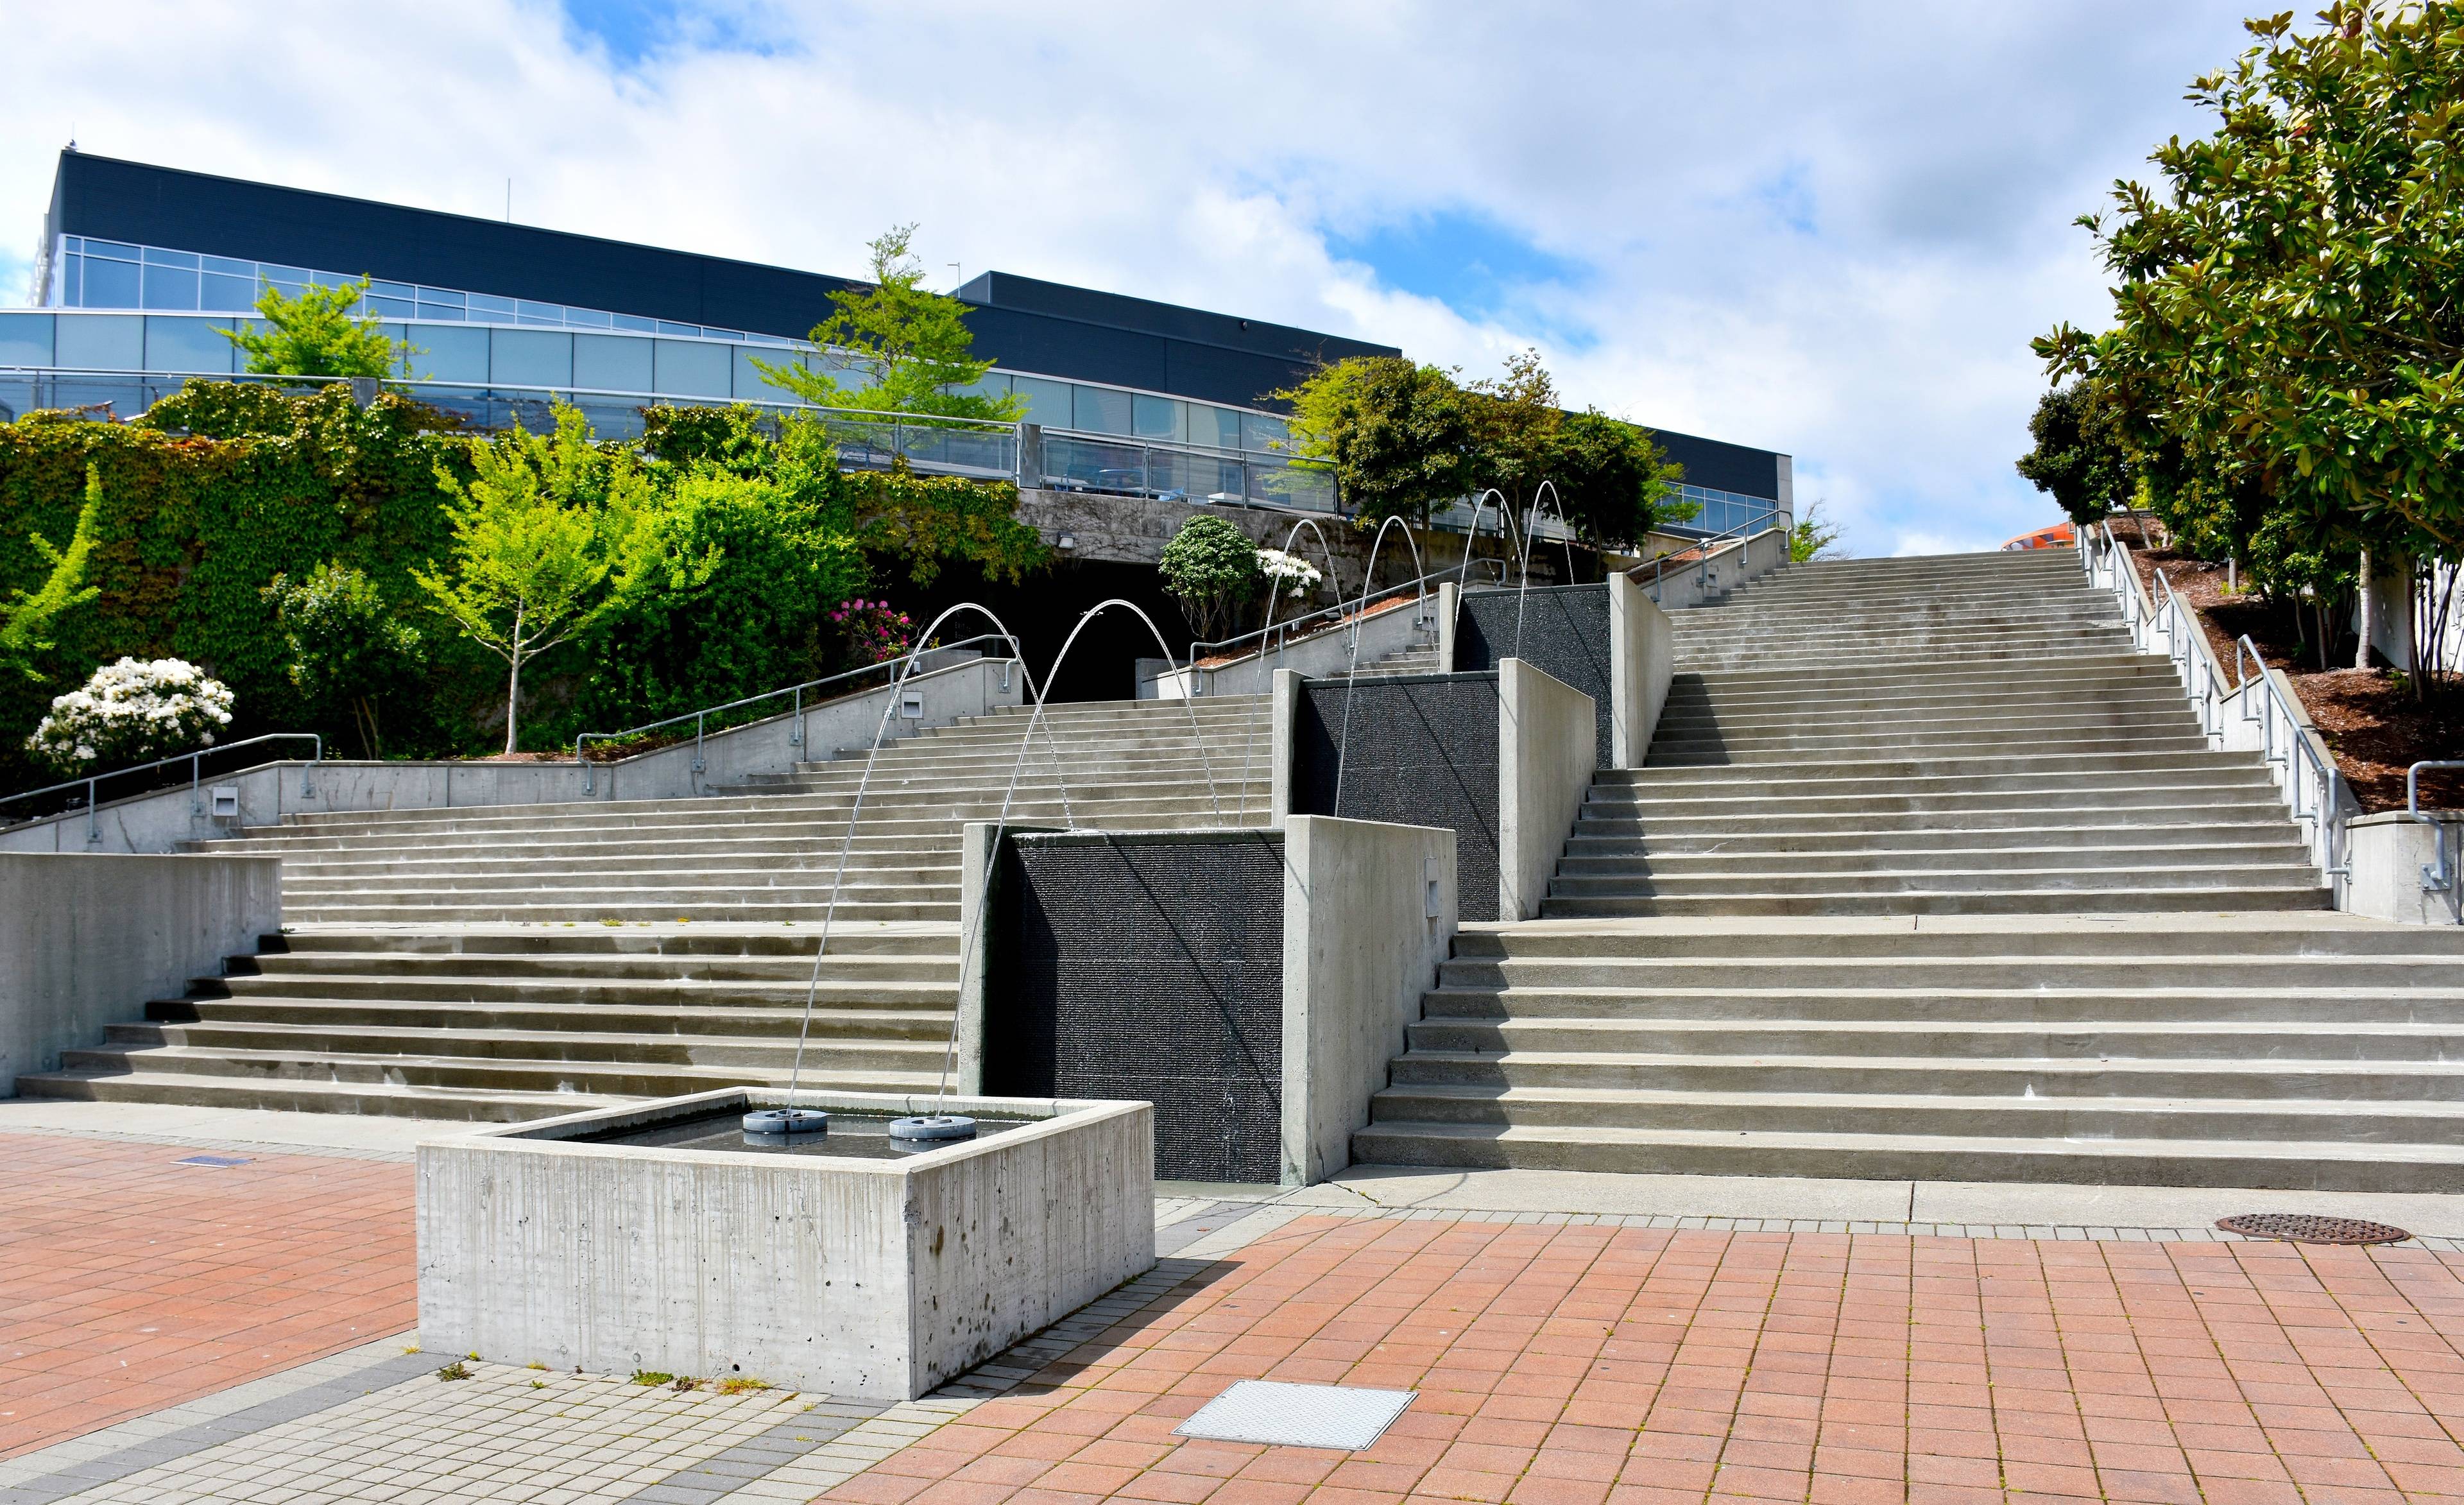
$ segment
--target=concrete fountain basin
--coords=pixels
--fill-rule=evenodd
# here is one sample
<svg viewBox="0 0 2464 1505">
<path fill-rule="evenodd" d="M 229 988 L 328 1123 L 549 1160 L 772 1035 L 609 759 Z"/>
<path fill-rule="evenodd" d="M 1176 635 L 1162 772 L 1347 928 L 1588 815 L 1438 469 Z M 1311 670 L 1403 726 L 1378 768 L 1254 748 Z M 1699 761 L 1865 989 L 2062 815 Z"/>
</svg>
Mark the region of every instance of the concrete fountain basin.
<svg viewBox="0 0 2464 1505">
<path fill-rule="evenodd" d="M 758 1379 L 788 1388 L 884 1401 L 916 1398 L 1153 1266 L 1153 1107 L 1143 1102 L 950 1097 L 942 1111 L 1017 1122 L 993 1135 L 894 1157 L 612 1142 L 606 1136 L 674 1137 L 696 1119 L 787 1104 L 782 1091 L 734 1088 L 606 1108 L 423 1142 L 416 1151 L 420 1344 L 431 1352 L 565 1369 Z M 878 1117 L 934 1111 L 931 1098 L 799 1091 L 794 1105 Z"/>
</svg>

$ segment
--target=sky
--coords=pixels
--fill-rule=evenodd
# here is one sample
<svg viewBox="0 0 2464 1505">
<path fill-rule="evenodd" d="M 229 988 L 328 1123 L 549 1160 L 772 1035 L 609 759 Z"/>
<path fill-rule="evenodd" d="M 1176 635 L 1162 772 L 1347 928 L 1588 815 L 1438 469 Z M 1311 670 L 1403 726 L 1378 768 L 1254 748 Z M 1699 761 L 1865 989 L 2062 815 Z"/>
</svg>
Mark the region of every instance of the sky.
<svg viewBox="0 0 2464 1505">
<path fill-rule="evenodd" d="M 1986 548 L 2058 516 L 2012 468 L 2045 377 L 2027 342 L 2061 321 L 2099 327 L 2109 304 L 2088 233 L 2073 225 L 2167 137 L 2205 130 L 2183 88 L 2246 46 L 2242 4 L 2099 0 L 1764 0 L 1738 6 L 1289 0 L 1206 7 L 660 0 L 448 0 L 326 7 L 272 0 L 114 0 L 107 26 L 78 7 L 0 0 L 12 45 L 0 59 L 0 301 L 23 302 L 58 147 L 492 217 L 541 226 L 843 275 L 863 270 L 866 240 L 909 221 L 940 286 L 992 268 L 1373 340 L 1476 378 L 1537 345 L 1566 400 L 1645 424 L 1791 453 L 1799 506 L 1818 498 L 1859 555 Z"/>
</svg>

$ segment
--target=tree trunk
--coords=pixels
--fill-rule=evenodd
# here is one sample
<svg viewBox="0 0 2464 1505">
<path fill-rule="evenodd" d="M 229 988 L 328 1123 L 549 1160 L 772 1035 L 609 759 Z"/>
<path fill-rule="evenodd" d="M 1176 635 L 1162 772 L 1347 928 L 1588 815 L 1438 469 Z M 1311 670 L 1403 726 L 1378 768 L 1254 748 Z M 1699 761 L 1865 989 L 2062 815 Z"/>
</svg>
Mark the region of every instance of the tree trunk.
<svg viewBox="0 0 2464 1505">
<path fill-rule="evenodd" d="M 504 752 L 509 756 L 517 751 L 517 719 L 520 670 L 522 654 L 522 609 L 517 606 L 512 633 L 509 638 L 509 654 L 510 672 L 507 715 L 508 726 Z"/>
<path fill-rule="evenodd" d="M 2360 639 L 2353 667 L 2365 670 L 2370 667 L 2370 653 L 2372 639 L 2377 635 L 2376 602 L 2373 587 L 2372 556 L 2368 548 L 2361 550 L 2358 576 L 2358 619 Z"/>
</svg>

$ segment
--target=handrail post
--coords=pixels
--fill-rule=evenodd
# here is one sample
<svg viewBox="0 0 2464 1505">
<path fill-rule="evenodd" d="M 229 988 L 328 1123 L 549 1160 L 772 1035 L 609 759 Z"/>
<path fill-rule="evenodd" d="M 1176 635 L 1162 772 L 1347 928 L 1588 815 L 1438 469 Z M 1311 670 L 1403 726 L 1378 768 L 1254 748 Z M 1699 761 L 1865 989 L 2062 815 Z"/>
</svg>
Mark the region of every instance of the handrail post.
<svg viewBox="0 0 2464 1505">
<path fill-rule="evenodd" d="M 199 754 L 191 753 L 188 759 L 191 765 L 191 821 L 203 814 L 203 807 L 201 798 Z"/>
<path fill-rule="evenodd" d="M 301 795 L 303 799 L 314 798 L 316 793 L 313 782 L 313 770 L 321 761 L 321 734 L 309 734 L 312 738 L 312 758 L 302 770 Z"/>
<path fill-rule="evenodd" d="M 89 845 L 99 844 L 100 839 L 97 812 L 97 778 L 90 775 L 87 781 L 86 797 L 89 829 L 87 841 Z"/>
<path fill-rule="evenodd" d="M 2454 886 L 2454 876 L 2448 862 L 2447 834 L 2441 823 L 2420 809 L 2418 781 L 2423 770 L 2448 770 L 2464 769 L 2464 760 L 2419 761 L 2409 767 L 2407 775 L 2407 812 L 2409 819 L 2431 827 L 2435 863 L 2423 865 L 2420 870 L 2420 886 L 2424 892 L 2447 893 Z"/>
<path fill-rule="evenodd" d="M 707 712 L 697 712 L 695 716 L 695 744 L 692 771 L 697 775 L 705 770 L 704 745 L 704 730 Z"/>
<path fill-rule="evenodd" d="M 801 695 L 803 686 L 799 685 L 793 690 L 794 705 L 788 741 L 791 748 L 801 748 L 803 743 L 803 726 Z"/>
</svg>

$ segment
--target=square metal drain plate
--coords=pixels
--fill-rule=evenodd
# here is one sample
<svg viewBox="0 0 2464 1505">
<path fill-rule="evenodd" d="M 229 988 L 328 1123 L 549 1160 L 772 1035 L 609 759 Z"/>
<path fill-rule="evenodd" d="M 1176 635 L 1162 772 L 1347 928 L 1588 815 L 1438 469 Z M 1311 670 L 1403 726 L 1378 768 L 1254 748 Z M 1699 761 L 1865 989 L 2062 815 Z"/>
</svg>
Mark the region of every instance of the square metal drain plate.
<svg viewBox="0 0 2464 1505">
<path fill-rule="evenodd" d="M 1174 1435 L 1258 1444 L 1355 1450 L 1371 1447 L 1415 1398 L 1418 1392 L 1243 1380 L 1233 1384 L 1175 1429 Z"/>
</svg>

